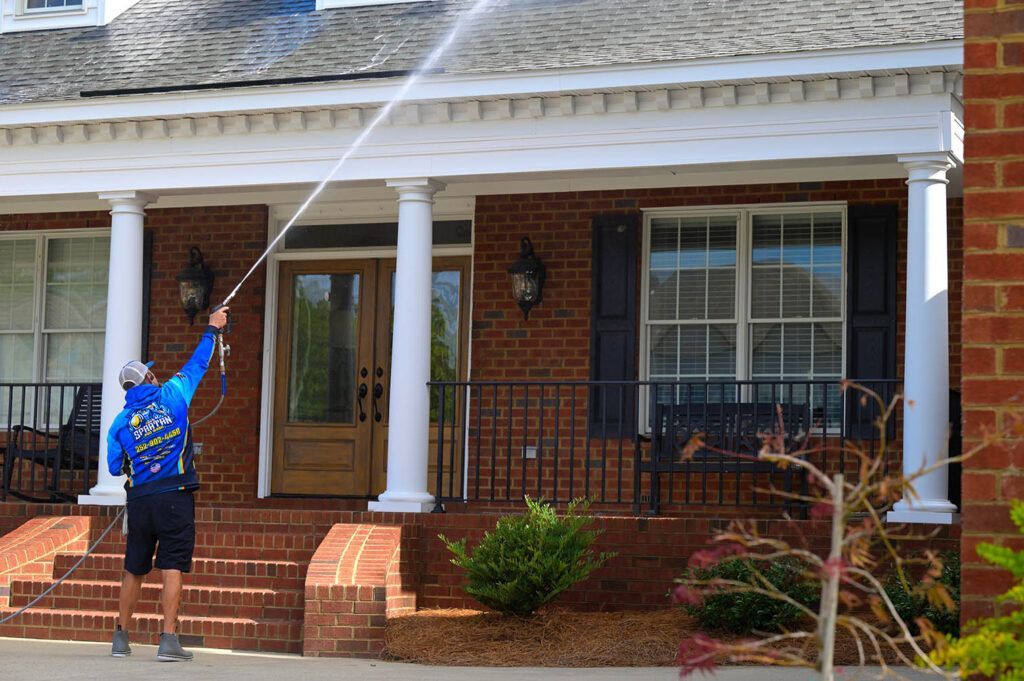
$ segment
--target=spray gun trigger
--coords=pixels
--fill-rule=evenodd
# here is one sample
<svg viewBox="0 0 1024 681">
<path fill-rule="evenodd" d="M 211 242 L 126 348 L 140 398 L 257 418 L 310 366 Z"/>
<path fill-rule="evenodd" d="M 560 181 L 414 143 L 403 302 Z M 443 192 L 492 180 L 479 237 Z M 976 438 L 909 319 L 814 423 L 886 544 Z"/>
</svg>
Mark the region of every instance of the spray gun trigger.
<svg viewBox="0 0 1024 681">
<path fill-rule="evenodd" d="M 225 356 L 230 356 L 231 354 L 231 346 L 226 344 L 223 347 Z"/>
</svg>

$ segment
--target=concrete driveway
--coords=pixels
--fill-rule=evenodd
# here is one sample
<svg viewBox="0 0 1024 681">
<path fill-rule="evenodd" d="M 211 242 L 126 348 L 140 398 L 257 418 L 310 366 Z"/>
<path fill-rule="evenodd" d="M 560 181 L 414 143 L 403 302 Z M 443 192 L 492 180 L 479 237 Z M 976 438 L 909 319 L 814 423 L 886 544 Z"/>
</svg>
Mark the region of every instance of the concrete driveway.
<svg viewBox="0 0 1024 681">
<path fill-rule="evenodd" d="M 160 663 L 155 660 L 156 647 L 133 644 L 133 655 L 125 660 L 109 657 L 109 644 L 43 641 L 0 638 L 0 677 L 5 681 L 39 681 L 44 678 L 65 681 L 147 681 L 163 679 L 265 681 L 337 681 L 341 679 L 366 679 L 372 681 L 419 681 L 430 679 L 441 681 L 526 681 L 584 679 L 595 681 L 677 681 L 677 670 L 673 668 L 611 668 L 589 669 L 432 667 L 390 662 L 239 653 L 197 649 L 195 660 L 188 663 Z M 723 669 L 713 678 L 717 681 L 816 681 L 817 675 L 809 671 L 753 667 Z M 874 678 L 875 674 L 857 674 L 850 670 L 839 678 L 845 681 Z M 906 677 L 915 681 L 931 678 L 917 672 L 907 672 Z"/>
</svg>

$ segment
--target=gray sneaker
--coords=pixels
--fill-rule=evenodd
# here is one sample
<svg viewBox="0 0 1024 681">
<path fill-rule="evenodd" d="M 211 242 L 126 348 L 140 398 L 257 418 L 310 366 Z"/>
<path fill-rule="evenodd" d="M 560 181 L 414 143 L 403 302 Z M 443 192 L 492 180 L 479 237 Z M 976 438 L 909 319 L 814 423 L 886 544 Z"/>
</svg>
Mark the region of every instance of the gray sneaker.
<svg viewBox="0 0 1024 681">
<path fill-rule="evenodd" d="M 193 653 L 183 649 L 176 634 L 161 633 L 160 642 L 157 657 L 159 661 L 169 662 L 180 661 L 189 661 L 193 659 Z"/>
<path fill-rule="evenodd" d="M 127 631 L 121 630 L 115 630 L 113 637 L 112 652 L 112 657 L 126 657 L 131 655 L 131 649 L 129 643 L 129 636 Z"/>
</svg>

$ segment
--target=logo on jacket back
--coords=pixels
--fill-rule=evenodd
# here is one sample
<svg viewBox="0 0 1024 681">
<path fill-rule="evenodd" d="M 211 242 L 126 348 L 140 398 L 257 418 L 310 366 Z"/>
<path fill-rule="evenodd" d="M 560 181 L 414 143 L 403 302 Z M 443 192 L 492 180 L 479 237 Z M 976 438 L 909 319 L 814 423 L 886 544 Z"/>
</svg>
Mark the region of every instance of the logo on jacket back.
<svg viewBox="0 0 1024 681">
<path fill-rule="evenodd" d="M 130 431 L 133 438 L 137 441 L 153 434 L 174 423 L 174 418 L 167 407 L 154 403 L 142 409 L 133 412 L 129 420 Z"/>
</svg>

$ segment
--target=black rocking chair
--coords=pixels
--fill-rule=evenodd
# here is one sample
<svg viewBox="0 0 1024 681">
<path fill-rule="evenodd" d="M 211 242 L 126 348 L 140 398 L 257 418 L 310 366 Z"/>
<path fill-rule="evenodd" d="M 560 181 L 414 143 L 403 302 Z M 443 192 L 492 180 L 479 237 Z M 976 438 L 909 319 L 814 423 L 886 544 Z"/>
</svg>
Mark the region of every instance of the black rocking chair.
<svg viewBox="0 0 1024 681">
<path fill-rule="evenodd" d="M 81 471 L 87 486 L 89 467 L 97 462 L 99 452 L 101 421 L 101 385 L 91 384 L 78 387 L 67 421 L 56 433 L 46 432 L 24 425 L 13 426 L 9 433 L 4 464 L 3 491 L 26 501 L 41 503 L 74 500 L 74 495 L 60 490 L 60 479 L 62 472 L 67 472 L 72 479 L 76 470 Z M 44 491 L 50 493 L 46 498 L 31 495 L 37 490 L 16 490 L 11 487 L 16 463 L 26 459 L 50 471 L 49 483 L 45 469 L 43 475 Z"/>
<path fill-rule="evenodd" d="M 660 510 L 662 477 L 679 475 L 688 482 L 691 473 L 697 478 L 706 477 L 708 473 L 721 475 L 764 474 L 769 480 L 776 474 L 783 474 L 783 488 L 788 492 L 803 491 L 806 481 L 803 471 L 756 458 L 764 437 L 777 437 L 786 453 L 798 451 L 813 427 L 811 410 L 809 404 L 793 403 L 752 403 L 748 402 L 674 403 L 653 404 L 653 424 L 649 457 L 640 456 L 636 466 L 636 475 L 650 474 L 650 496 L 647 510 L 638 503 L 638 511 L 657 516 Z M 699 446 L 687 457 L 683 452 L 697 434 L 704 446 Z M 788 502 L 783 505 L 791 512 L 794 502 Z"/>
</svg>

